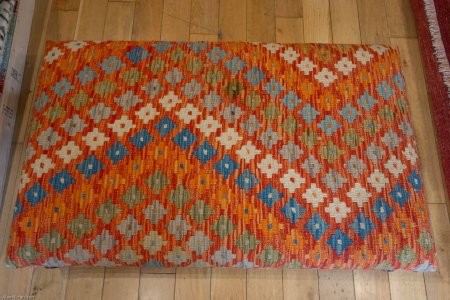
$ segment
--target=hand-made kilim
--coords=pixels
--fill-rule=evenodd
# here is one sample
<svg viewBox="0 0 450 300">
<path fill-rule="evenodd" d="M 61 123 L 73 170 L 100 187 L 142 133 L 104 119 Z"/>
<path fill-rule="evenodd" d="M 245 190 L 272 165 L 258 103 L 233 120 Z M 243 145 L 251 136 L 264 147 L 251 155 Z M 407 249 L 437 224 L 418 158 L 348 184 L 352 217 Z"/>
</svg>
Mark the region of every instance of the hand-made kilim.
<svg viewBox="0 0 450 300">
<path fill-rule="evenodd" d="M 416 146 L 410 120 L 398 50 L 382 46 L 363 46 L 182 42 L 50 42 L 47 49 L 36 94 L 29 138 L 8 249 L 8 264 L 17 267 L 32 265 L 56 266 L 85 265 L 196 266 L 272 267 L 408 269 L 418 271 L 432 271 L 436 265 Z"/>
</svg>

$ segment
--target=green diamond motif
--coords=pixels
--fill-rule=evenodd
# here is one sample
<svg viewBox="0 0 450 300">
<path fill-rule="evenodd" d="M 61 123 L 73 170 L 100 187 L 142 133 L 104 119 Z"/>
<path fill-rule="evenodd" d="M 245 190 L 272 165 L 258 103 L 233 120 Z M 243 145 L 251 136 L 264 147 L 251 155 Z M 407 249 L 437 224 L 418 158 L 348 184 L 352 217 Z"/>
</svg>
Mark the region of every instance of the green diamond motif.
<svg viewBox="0 0 450 300">
<path fill-rule="evenodd" d="M 44 116 L 52 122 L 52 123 L 61 118 L 66 112 L 60 103 L 57 103 L 45 111 Z"/>
<path fill-rule="evenodd" d="M 150 175 L 148 179 L 145 181 L 149 186 L 155 194 L 159 194 L 161 190 L 163 190 L 170 182 L 163 172 L 159 170 L 157 170 L 154 174 Z"/>
<path fill-rule="evenodd" d="M 159 56 L 155 58 L 154 58 L 149 65 L 149 68 L 151 72 L 155 74 L 159 74 L 164 70 L 166 66 L 166 62 L 160 57 Z"/>
<path fill-rule="evenodd" d="M 286 133 L 290 136 L 292 136 L 298 131 L 301 126 L 301 125 L 296 118 L 291 115 L 290 115 L 283 121 L 282 126 L 282 127 Z"/>
<path fill-rule="evenodd" d="M 201 71 L 203 67 L 203 62 L 200 58 L 196 57 L 190 57 L 187 62 L 186 65 L 186 69 L 194 75 L 195 75 Z"/>
<path fill-rule="evenodd" d="M 410 247 L 406 245 L 400 252 L 397 256 L 397 260 L 401 263 L 402 267 L 404 267 L 410 264 L 416 260 L 417 259 L 417 255 Z"/>
<path fill-rule="evenodd" d="M 248 93 L 244 100 L 245 105 L 251 110 L 256 110 L 254 109 L 258 108 L 262 101 L 261 97 L 254 91 L 250 91 L 252 92 Z"/>
<path fill-rule="evenodd" d="M 115 217 L 121 213 L 121 210 L 119 206 L 115 204 L 114 205 L 110 199 L 107 200 L 107 201 L 98 207 L 95 211 L 96 214 L 102 219 L 105 224 L 109 224 Z"/>
<path fill-rule="evenodd" d="M 88 234 L 97 226 L 94 224 L 82 214 L 79 214 L 76 219 L 71 220 L 73 221 L 66 227 L 78 238 L 76 239 L 81 239 L 84 235 Z"/>
<path fill-rule="evenodd" d="M 39 240 L 40 245 L 41 244 L 47 248 L 52 252 L 60 248 L 61 246 L 67 242 L 54 227 L 49 232 L 45 233 Z"/>
<path fill-rule="evenodd" d="M 85 94 L 81 89 L 79 92 L 70 99 L 69 100 L 70 103 L 78 110 L 87 105 L 89 101 L 89 98 L 87 94 Z"/>
<path fill-rule="evenodd" d="M 25 243 L 23 247 L 20 247 L 17 251 L 17 256 L 23 260 L 24 260 L 31 264 L 32 263 L 39 257 L 42 255 L 37 249 L 28 243 Z"/>
<path fill-rule="evenodd" d="M 183 185 L 179 184 L 176 189 L 171 191 L 168 197 L 169 200 L 176 205 L 179 209 L 183 208 L 186 203 L 193 198 L 193 195 L 188 191 L 190 190 L 185 189 Z"/>
<path fill-rule="evenodd" d="M 227 236 L 232 233 L 232 232 L 236 226 L 233 224 L 231 220 L 226 217 L 228 216 L 222 215 L 220 217 L 215 223 L 213 228 L 218 235 L 219 235 L 221 239 L 223 239 Z"/>
<path fill-rule="evenodd" d="M 260 242 L 260 241 L 256 239 L 254 235 L 253 235 L 247 230 L 245 230 L 243 234 L 241 234 L 235 242 L 235 246 L 236 245 L 247 255 L 250 251 L 255 249 L 256 247 Z"/>
<path fill-rule="evenodd" d="M 263 261 L 265 265 L 271 265 L 276 263 L 281 260 L 283 256 L 282 255 L 278 250 L 272 248 L 272 246 L 269 246 L 261 252 L 257 257 L 262 261 Z"/>
<path fill-rule="evenodd" d="M 220 82 L 221 82 L 223 78 L 223 74 L 218 68 L 214 67 L 213 66 L 206 74 L 206 76 L 205 81 L 211 85 L 215 86 L 216 85 Z"/>
<path fill-rule="evenodd" d="M 428 254 L 430 252 L 433 247 L 433 243 L 431 235 L 428 231 L 424 230 L 422 230 L 418 239 L 418 241 L 420 245 L 425 251 Z"/>
<path fill-rule="evenodd" d="M 121 200 L 126 204 L 127 204 L 130 209 L 132 209 L 135 205 L 139 204 L 142 200 L 146 198 L 146 196 L 141 192 L 137 186 L 138 185 L 133 185 L 121 196 Z"/>
<path fill-rule="evenodd" d="M 189 215 L 198 223 L 200 224 L 202 223 L 212 215 L 214 214 L 214 210 L 207 204 L 204 201 L 200 200 L 193 205 L 189 211 Z"/>
</svg>

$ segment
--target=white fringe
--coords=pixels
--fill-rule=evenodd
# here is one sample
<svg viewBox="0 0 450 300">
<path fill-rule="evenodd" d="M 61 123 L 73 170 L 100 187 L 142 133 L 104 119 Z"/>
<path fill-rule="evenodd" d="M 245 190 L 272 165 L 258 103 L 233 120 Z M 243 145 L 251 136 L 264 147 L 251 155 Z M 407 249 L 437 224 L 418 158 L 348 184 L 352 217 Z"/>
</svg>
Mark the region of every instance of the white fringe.
<svg viewBox="0 0 450 300">
<path fill-rule="evenodd" d="M 432 42 L 434 49 L 434 54 L 437 59 L 438 63 L 439 72 L 442 74 L 444 83 L 447 88 L 448 96 L 450 99 L 450 67 L 448 58 L 446 54 L 444 45 L 441 36 L 439 25 L 437 20 L 436 11 L 433 0 L 424 0 L 425 7 L 425 11 L 427 16 L 430 31 L 432 38 Z"/>
</svg>

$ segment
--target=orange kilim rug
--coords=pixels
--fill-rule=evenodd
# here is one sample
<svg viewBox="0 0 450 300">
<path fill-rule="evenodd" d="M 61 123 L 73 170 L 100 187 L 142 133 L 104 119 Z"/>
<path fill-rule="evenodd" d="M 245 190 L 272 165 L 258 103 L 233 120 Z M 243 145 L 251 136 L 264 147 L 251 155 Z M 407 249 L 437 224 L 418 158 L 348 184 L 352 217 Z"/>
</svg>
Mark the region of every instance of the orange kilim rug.
<svg viewBox="0 0 450 300">
<path fill-rule="evenodd" d="M 431 235 L 416 145 L 410 120 L 398 50 L 383 46 L 296 44 L 211 43 L 199 42 L 72 42 L 48 42 L 35 100 L 31 128 L 8 249 L 7 264 L 14 267 L 33 265 L 56 267 L 68 265 L 114 266 L 118 265 L 159 266 L 228 266 L 241 267 L 405 269 L 420 271 L 436 270 L 435 249 Z"/>
</svg>

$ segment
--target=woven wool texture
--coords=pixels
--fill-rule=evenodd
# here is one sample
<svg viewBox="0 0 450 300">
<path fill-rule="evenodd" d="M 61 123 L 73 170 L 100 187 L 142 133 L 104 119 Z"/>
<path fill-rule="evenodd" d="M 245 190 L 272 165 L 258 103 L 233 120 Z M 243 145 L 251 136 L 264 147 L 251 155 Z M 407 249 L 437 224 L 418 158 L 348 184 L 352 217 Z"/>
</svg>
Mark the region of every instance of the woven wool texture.
<svg viewBox="0 0 450 300">
<path fill-rule="evenodd" d="M 32 265 L 56 266 L 73 265 L 111 266 L 115 265 L 272 267 L 409 269 L 419 271 L 433 271 L 436 265 L 416 146 L 412 130 L 398 51 L 384 46 L 288 44 L 137 42 L 75 42 L 48 43 L 36 96 L 30 134 L 9 241 L 7 263 L 16 267 Z"/>
</svg>

